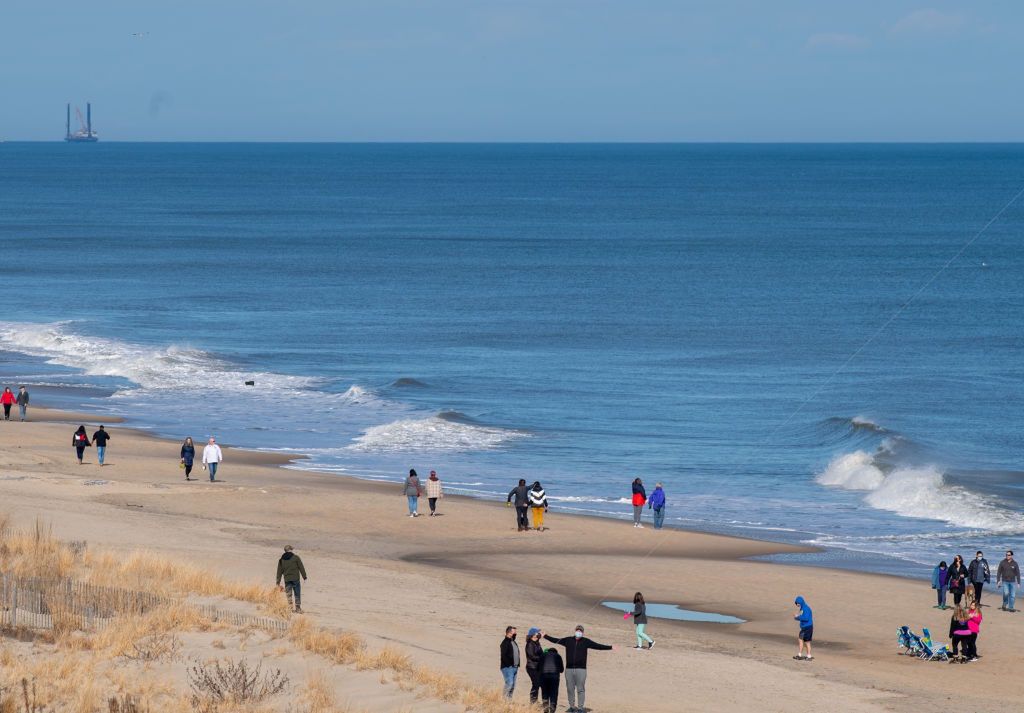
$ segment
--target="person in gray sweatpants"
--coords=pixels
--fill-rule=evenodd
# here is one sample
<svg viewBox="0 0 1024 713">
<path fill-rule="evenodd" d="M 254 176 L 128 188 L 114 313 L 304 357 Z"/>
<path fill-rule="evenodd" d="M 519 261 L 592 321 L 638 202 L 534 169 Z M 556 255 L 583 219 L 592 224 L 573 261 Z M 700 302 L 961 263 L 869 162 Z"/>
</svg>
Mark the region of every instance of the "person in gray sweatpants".
<svg viewBox="0 0 1024 713">
<path fill-rule="evenodd" d="M 573 637 L 554 638 L 541 631 L 542 636 L 547 640 L 565 647 L 566 652 L 565 665 L 565 679 L 569 713 L 582 713 L 585 707 L 585 689 L 587 674 L 587 655 L 589 650 L 616 650 L 615 646 L 603 645 L 593 641 L 583 635 L 585 628 L 581 625 L 576 625 Z"/>
</svg>

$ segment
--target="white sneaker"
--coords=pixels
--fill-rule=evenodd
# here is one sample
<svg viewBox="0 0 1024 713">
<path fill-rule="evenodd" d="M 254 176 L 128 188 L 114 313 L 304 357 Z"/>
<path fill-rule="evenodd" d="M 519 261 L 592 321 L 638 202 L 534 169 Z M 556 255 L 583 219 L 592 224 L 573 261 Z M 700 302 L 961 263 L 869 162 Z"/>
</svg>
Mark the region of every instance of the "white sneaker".
<svg viewBox="0 0 1024 713">
<path fill-rule="evenodd" d="M 641 524 L 637 524 L 636 527 L 640 529 L 644 529 L 644 526 Z"/>
</svg>

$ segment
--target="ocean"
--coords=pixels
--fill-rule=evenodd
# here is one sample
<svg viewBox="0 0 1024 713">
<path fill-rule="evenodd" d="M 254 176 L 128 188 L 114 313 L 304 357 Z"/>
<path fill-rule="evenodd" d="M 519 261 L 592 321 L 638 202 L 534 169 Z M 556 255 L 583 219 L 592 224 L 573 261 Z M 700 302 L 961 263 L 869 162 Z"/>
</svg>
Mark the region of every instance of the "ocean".
<svg viewBox="0 0 1024 713">
<path fill-rule="evenodd" d="M 0 314 L 0 383 L 28 386 L 37 404 L 123 413 L 134 424 L 172 438 L 215 436 L 232 445 L 306 455 L 294 467 L 394 482 L 396 517 L 404 507 L 397 486 L 408 469 L 436 469 L 451 491 L 502 499 L 519 478 L 542 481 L 558 511 L 630 518 L 630 481 L 666 484 L 669 525 L 824 546 L 821 562 L 918 576 L 940 560 L 984 549 L 993 561 L 1024 534 L 1022 378 L 1024 374 L 1024 199 L 983 229 L 1024 185 L 1024 145 L 576 145 L 0 144 L 0 233 L 5 281 Z M 16 441 L 16 425 L 0 425 L 0 441 Z"/>
</svg>

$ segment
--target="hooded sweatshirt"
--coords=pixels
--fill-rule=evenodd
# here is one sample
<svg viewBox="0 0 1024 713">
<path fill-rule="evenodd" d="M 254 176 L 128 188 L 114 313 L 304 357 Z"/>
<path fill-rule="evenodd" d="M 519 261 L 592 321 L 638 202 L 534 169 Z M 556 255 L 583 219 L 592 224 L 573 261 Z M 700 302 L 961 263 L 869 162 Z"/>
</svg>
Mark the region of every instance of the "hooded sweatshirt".
<svg viewBox="0 0 1024 713">
<path fill-rule="evenodd" d="M 649 500 L 648 504 L 650 509 L 659 510 L 665 507 L 666 501 L 664 490 L 660 487 L 656 487 Z"/>
<path fill-rule="evenodd" d="M 282 578 L 284 582 L 298 582 L 300 578 L 306 579 L 306 572 L 300 557 L 290 551 L 286 551 L 280 559 L 278 564 L 276 582 L 280 585 Z"/>
<path fill-rule="evenodd" d="M 540 669 L 543 676 L 549 676 L 556 677 L 564 671 L 564 663 L 556 648 L 551 647 L 545 651 L 541 660 Z"/>
<path fill-rule="evenodd" d="M 800 607 L 801 611 L 797 619 L 802 630 L 813 626 L 813 617 L 811 609 L 802 596 L 798 596 L 795 600 L 795 604 Z"/>
</svg>

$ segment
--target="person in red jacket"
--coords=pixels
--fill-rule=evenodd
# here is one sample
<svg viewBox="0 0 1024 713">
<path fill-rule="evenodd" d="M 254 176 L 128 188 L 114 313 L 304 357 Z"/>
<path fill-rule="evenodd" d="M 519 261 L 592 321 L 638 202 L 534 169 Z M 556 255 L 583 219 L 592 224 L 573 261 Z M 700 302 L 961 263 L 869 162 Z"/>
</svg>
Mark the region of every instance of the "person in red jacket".
<svg viewBox="0 0 1024 713">
<path fill-rule="evenodd" d="M 632 482 L 632 500 L 634 520 L 634 527 L 639 528 L 643 528 L 641 521 L 643 510 L 647 500 L 645 489 L 640 478 L 638 477 Z"/>
<path fill-rule="evenodd" d="M 4 416 L 4 420 L 6 421 L 10 420 L 10 414 L 13 404 L 16 403 L 16 398 L 10 387 L 6 387 L 0 397 L 0 402 L 3 406 Z"/>
</svg>

